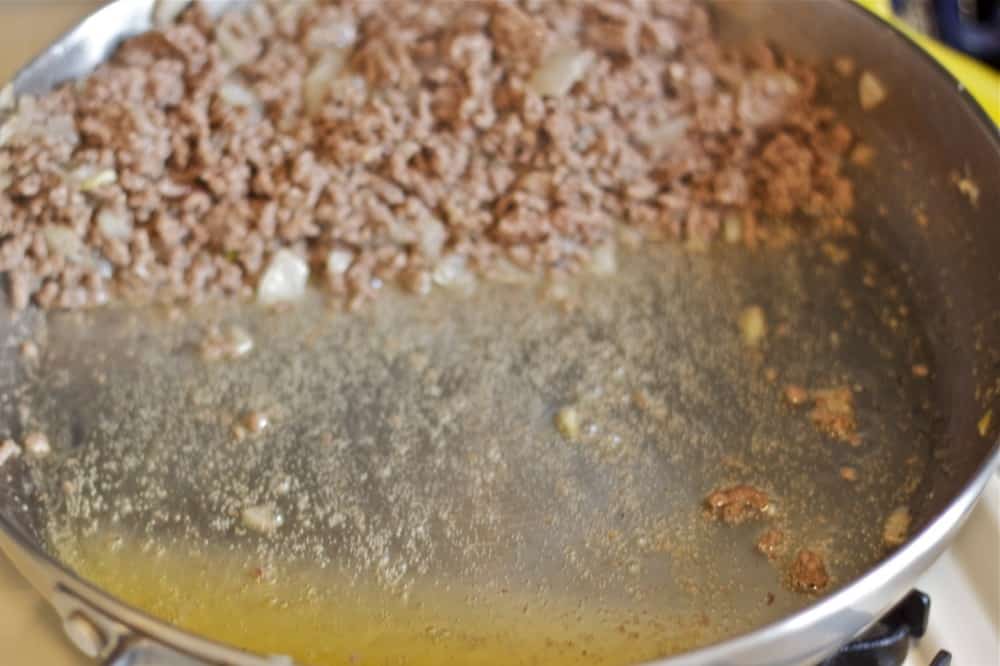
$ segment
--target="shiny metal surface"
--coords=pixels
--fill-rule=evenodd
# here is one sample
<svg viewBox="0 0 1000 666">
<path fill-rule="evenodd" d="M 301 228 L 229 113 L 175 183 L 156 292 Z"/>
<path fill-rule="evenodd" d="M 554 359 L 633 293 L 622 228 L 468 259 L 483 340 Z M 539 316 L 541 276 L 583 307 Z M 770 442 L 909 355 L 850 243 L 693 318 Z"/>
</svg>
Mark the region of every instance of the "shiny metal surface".
<svg viewBox="0 0 1000 666">
<path fill-rule="evenodd" d="M 976 376 L 992 373 L 998 332 L 986 330 L 983 340 L 972 340 L 973 332 L 995 320 L 997 274 L 991 259 L 1000 247 L 1000 229 L 993 223 L 991 211 L 1000 210 L 1000 188 L 984 186 L 982 199 L 974 209 L 949 183 L 950 172 L 968 173 L 985 183 L 993 182 L 1000 167 L 1000 145 L 995 128 L 957 91 L 953 80 L 886 27 L 844 3 L 720 3 L 720 14 L 734 35 L 766 33 L 793 52 L 823 60 L 832 54 L 853 56 L 861 66 L 876 69 L 893 94 L 888 103 L 874 115 L 862 116 L 848 96 L 838 100 L 857 125 L 864 127 L 886 161 L 909 162 L 910 170 L 886 168 L 878 182 L 862 188 L 860 218 L 874 218 L 877 207 L 886 206 L 893 224 L 888 231 L 898 256 L 914 265 L 920 282 L 916 287 L 926 310 L 942 313 L 928 326 L 938 363 L 950 368 L 939 384 L 938 400 L 950 419 L 937 455 L 942 468 L 927 490 L 921 532 L 902 549 L 860 579 L 801 612 L 756 632 L 659 663 L 674 666 L 721 664 L 790 666 L 815 663 L 880 616 L 909 590 L 918 574 L 934 562 L 964 520 L 1000 459 L 997 448 L 975 437 L 975 423 L 982 408 L 971 400 Z M 129 608 L 73 575 L 40 548 L 34 539 L 5 513 L 0 513 L 0 544 L 37 588 L 47 595 L 65 618 L 81 612 L 112 640 L 104 657 L 114 664 L 189 664 L 194 657 L 207 663 L 274 664 L 279 662 L 241 653 L 189 635 Z M 106 56 L 120 37 L 147 29 L 152 1 L 119 0 L 88 20 L 14 79 L 18 91 L 41 91 L 58 81 L 81 75 Z M 918 198 L 936 224 L 922 234 L 914 233 L 910 215 Z M 145 637 L 176 651 L 177 655 L 151 648 Z"/>
</svg>

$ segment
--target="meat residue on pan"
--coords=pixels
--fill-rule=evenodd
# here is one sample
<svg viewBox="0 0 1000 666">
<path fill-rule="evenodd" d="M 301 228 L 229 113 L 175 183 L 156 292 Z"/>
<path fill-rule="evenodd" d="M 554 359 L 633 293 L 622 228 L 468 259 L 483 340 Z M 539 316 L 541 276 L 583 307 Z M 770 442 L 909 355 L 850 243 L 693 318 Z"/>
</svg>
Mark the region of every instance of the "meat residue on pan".
<svg viewBox="0 0 1000 666">
<path fill-rule="evenodd" d="M 756 543 L 756 547 L 759 552 L 770 559 L 774 558 L 780 555 L 784 552 L 785 544 L 785 536 L 783 531 L 775 527 L 764 532 L 758 539 Z"/>
<path fill-rule="evenodd" d="M 770 506 L 770 502 L 767 493 L 752 486 L 743 484 L 716 490 L 707 496 L 705 501 L 709 514 L 715 519 L 729 525 L 738 525 L 748 521 L 757 519 L 763 516 Z"/>
<path fill-rule="evenodd" d="M 812 406 L 807 415 L 809 419 L 819 430 L 832 438 L 855 447 L 862 443 L 857 431 L 857 424 L 854 407 L 854 398 L 852 389 L 846 386 L 833 388 L 808 390 L 798 385 L 788 385 L 784 391 L 785 400 L 792 406 L 800 406 L 811 402 Z"/>
<path fill-rule="evenodd" d="M 812 593 L 822 591 L 829 585 L 830 579 L 823 557 L 815 551 L 807 549 L 801 549 L 797 554 L 788 572 L 788 582 L 795 591 Z"/>
</svg>

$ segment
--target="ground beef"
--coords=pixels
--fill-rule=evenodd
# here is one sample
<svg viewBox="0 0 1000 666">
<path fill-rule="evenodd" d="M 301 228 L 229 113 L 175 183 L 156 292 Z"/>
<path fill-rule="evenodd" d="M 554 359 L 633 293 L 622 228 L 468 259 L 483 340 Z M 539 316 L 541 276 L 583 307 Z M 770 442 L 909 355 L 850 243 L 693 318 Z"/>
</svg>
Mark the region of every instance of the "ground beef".
<svg viewBox="0 0 1000 666">
<path fill-rule="evenodd" d="M 756 543 L 756 547 L 759 552 L 770 559 L 778 556 L 784 551 L 785 541 L 785 534 L 779 529 L 773 528 L 764 532 L 758 539 Z"/>
<path fill-rule="evenodd" d="M 861 442 L 858 434 L 853 399 L 853 393 L 850 387 L 840 387 L 832 389 L 813 390 L 810 395 L 815 404 L 808 416 L 816 427 L 831 437 L 852 446 L 859 446 Z"/>
<path fill-rule="evenodd" d="M 839 170 L 852 145 L 851 132 L 827 109 L 815 104 L 816 76 L 811 69 L 762 45 L 743 53 L 728 52 L 714 39 L 709 11 L 695 0 L 486 1 L 360 0 L 297 2 L 262 0 L 245 11 L 213 19 L 197 4 L 173 23 L 128 41 L 93 75 L 37 98 L 21 98 L 0 129 L 0 262 L 14 307 L 85 307 L 117 298 L 166 301 L 252 295 L 276 252 L 293 251 L 337 294 L 358 303 L 392 280 L 419 292 L 455 281 L 455 275 L 491 275 L 499 267 L 538 274 L 578 270 L 628 226 L 643 237 L 709 240 L 735 215 L 742 221 L 744 242 L 752 245 L 782 218 L 817 228 L 841 225 L 852 204 L 852 186 Z"/>
<path fill-rule="evenodd" d="M 825 563 L 822 557 L 812 550 L 802 549 L 797 554 L 790 568 L 788 579 L 789 583 L 794 590 L 802 592 L 815 592 L 823 590 L 828 586 L 830 579 Z"/>
<path fill-rule="evenodd" d="M 852 389 L 847 386 L 825 389 L 808 390 L 796 385 L 788 385 L 784 391 L 784 399 L 794 408 L 811 402 L 812 406 L 807 416 L 817 429 L 834 439 L 856 447 L 861 444 L 861 439 L 857 431 L 857 422 Z"/>
<path fill-rule="evenodd" d="M 769 499 L 767 493 L 748 485 L 738 485 L 713 491 L 705 500 L 706 505 L 712 517 L 730 525 L 737 525 L 761 517 L 769 505 Z"/>
</svg>

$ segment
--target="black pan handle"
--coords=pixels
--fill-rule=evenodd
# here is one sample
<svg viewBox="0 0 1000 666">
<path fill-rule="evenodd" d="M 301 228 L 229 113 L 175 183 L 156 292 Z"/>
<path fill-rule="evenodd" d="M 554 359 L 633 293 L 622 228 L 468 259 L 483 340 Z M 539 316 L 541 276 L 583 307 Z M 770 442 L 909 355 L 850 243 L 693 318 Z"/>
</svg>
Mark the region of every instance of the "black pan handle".
<svg viewBox="0 0 1000 666">
<path fill-rule="evenodd" d="M 930 613 L 930 596 L 920 591 L 914 590 L 886 615 L 859 638 L 843 647 L 831 658 L 823 662 L 820 666 L 899 666 L 905 661 L 909 648 L 911 638 L 920 638 L 925 634 Z M 948 661 L 938 664 L 936 659 L 932 666 L 948 666 Z"/>
</svg>

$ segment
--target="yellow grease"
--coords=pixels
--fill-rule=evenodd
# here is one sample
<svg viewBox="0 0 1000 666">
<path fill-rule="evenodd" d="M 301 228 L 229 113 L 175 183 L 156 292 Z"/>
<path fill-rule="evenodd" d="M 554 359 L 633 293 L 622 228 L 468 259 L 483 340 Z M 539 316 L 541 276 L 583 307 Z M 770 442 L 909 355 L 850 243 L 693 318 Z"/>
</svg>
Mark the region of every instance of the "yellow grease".
<svg viewBox="0 0 1000 666">
<path fill-rule="evenodd" d="M 468 586 L 410 588 L 406 593 L 350 584 L 345 577 L 318 569 L 281 570 L 255 566 L 249 556 L 224 553 L 207 554 L 146 547 L 117 538 L 112 548 L 106 536 L 76 540 L 60 554 L 80 575 L 132 605 L 197 634 L 257 653 L 290 655 L 298 663 L 319 666 L 349 665 L 372 666 L 435 666 L 452 663 L 473 666 L 544 664 L 548 666 L 591 664 L 611 665 L 639 663 L 688 649 L 706 640 L 699 622 L 683 626 L 635 608 L 597 607 L 506 590 L 479 592 Z"/>
</svg>

